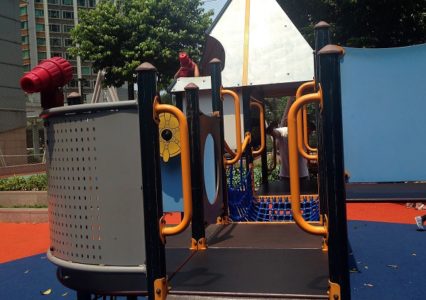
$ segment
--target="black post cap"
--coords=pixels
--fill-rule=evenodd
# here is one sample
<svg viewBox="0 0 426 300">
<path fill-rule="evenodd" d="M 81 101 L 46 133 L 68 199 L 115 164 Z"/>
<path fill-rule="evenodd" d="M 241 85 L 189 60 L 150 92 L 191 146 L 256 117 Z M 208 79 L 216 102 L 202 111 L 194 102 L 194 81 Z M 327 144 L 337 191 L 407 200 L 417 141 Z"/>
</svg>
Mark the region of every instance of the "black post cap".
<svg viewBox="0 0 426 300">
<path fill-rule="evenodd" d="M 198 90 L 199 88 L 196 84 L 192 83 L 190 83 L 186 85 L 184 89 L 187 90 Z"/>
<path fill-rule="evenodd" d="M 324 46 L 318 53 L 318 55 L 335 54 L 343 55 L 344 53 L 345 52 L 343 47 L 336 45 L 331 44 Z"/>
<path fill-rule="evenodd" d="M 154 67 L 151 63 L 145 62 L 143 63 L 136 68 L 136 71 L 155 71 L 157 70 L 155 66 Z"/>
<path fill-rule="evenodd" d="M 330 26 L 327 22 L 323 21 L 321 21 L 317 23 L 314 27 L 314 29 L 327 28 L 331 27 Z"/>
</svg>

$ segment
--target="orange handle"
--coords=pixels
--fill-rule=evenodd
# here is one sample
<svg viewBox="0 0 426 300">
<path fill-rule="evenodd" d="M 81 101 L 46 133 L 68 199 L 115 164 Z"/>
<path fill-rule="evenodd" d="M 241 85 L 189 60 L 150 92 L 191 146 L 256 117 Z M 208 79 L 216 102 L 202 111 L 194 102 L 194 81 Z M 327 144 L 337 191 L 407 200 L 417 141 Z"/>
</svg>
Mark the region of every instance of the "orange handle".
<svg viewBox="0 0 426 300">
<path fill-rule="evenodd" d="M 318 156 L 317 154 L 311 155 L 307 153 L 306 152 L 304 148 L 303 142 L 305 138 L 307 139 L 308 134 L 307 133 L 307 124 L 303 127 L 302 112 L 298 110 L 297 117 L 297 146 L 300 154 L 304 157 L 309 160 L 318 160 Z M 296 101 L 298 100 L 307 89 L 312 89 L 315 85 L 315 81 L 311 81 L 303 84 L 299 87 L 296 93 Z M 305 117 L 305 122 L 307 122 L 306 118 Z"/>
<path fill-rule="evenodd" d="M 171 227 L 167 227 L 161 226 L 161 230 L 160 234 L 163 240 L 165 236 L 175 235 L 180 233 L 186 229 L 192 218 L 192 197 L 191 186 L 190 151 L 187 120 L 184 114 L 177 108 L 171 105 L 163 104 L 159 104 L 157 100 L 154 103 L 154 117 L 158 120 L 158 114 L 167 112 L 174 115 L 178 119 L 180 130 L 181 156 L 182 187 L 183 195 L 183 216 L 182 220 L 178 225 Z"/>
<path fill-rule="evenodd" d="M 259 120 L 260 130 L 261 144 L 259 148 L 259 149 L 253 151 L 253 156 L 256 157 L 258 156 L 264 151 L 265 147 L 265 125 L 264 108 L 262 104 L 256 101 L 251 101 L 250 104 L 250 106 L 256 107 L 259 109 L 260 121 Z"/>
<path fill-rule="evenodd" d="M 297 113 L 304 104 L 316 101 L 321 101 L 322 97 L 322 93 L 320 89 L 319 92 L 305 95 L 298 98 L 290 108 L 288 116 L 288 138 L 289 154 L 290 176 L 291 206 L 293 217 L 297 225 L 306 232 L 316 235 L 321 235 L 327 238 L 328 231 L 326 226 L 314 226 L 305 221 L 302 216 L 300 208 L 300 189 L 299 180 L 298 157 L 297 132 Z"/>
</svg>

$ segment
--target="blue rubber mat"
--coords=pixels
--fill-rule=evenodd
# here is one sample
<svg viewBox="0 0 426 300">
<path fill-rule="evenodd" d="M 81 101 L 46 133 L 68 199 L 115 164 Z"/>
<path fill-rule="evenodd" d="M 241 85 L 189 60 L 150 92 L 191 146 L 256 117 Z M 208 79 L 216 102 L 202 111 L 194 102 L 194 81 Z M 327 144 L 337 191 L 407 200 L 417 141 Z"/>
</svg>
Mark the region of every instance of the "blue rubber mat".
<svg viewBox="0 0 426 300">
<path fill-rule="evenodd" d="M 53 264 L 49 262 L 44 254 L 42 254 L 2 264 L 0 264 L 0 299 L 21 300 L 45 300 L 49 299 L 56 300 L 76 299 L 76 293 L 62 286 L 56 278 L 56 268 Z M 44 295 L 41 293 L 50 290 L 51 290 L 50 294 Z"/>
<path fill-rule="evenodd" d="M 350 221 L 348 224 L 349 238 L 359 273 L 351 273 L 351 291 L 352 299 L 358 300 L 381 299 L 392 300 L 421 300 L 426 299 L 425 273 L 426 267 L 426 232 L 416 231 L 416 225 L 358 221 Z"/>
</svg>

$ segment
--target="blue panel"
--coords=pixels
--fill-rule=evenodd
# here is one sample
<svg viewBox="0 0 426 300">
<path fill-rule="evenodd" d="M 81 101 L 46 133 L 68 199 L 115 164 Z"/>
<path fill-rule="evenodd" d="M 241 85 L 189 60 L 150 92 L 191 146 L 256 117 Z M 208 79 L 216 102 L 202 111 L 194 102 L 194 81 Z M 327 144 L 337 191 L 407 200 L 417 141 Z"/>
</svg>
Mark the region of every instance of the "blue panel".
<svg viewBox="0 0 426 300">
<path fill-rule="evenodd" d="M 163 207 L 164 212 L 183 212 L 182 187 L 181 164 L 180 159 L 180 155 L 177 156 L 169 159 L 170 160 L 166 163 L 161 160 L 161 173 L 162 185 Z"/>
<path fill-rule="evenodd" d="M 345 168 L 350 172 L 350 182 L 385 182 L 426 180 L 426 132 L 426 44 L 408 47 L 381 49 L 363 49 L 345 48 L 345 54 L 341 63 L 342 104 L 343 116 Z"/>
</svg>

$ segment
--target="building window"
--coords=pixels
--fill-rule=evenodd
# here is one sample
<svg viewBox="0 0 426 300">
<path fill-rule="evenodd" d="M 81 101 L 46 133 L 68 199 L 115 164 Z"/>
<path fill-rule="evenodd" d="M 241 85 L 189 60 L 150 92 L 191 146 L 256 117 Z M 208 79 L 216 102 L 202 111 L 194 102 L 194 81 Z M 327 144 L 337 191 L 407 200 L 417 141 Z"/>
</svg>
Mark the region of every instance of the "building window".
<svg viewBox="0 0 426 300">
<path fill-rule="evenodd" d="M 51 53 L 52 57 L 63 57 L 63 56 L 62 52 L 53 52 Z"/>
<path fill-rule="evenodd" d="M 60 47 L 62 46 L 62 42 L 61 38 L 56 37 L 52 37 L 51 39 L 50 37 L 50 45 L 53 47 Z"/>
<path fill-rule="evenodd" d="M 24 44 L 28 44 L 29 42 L 29 37 L 27 36 L 21 36 L 21 43 Z"/>
<path fill-rule="evenodd" d="M 67 47 L 72 46 L 72 40 L 68 38 L 65 38 L 64 41 L 64 46 Z"/>
<path fill-rule="evenodd" d="M 73 4 L 73 0 L 62 0 L 62 4 L 65 5 L 72 6 Z"/>
<path fill-rule="evenodd" d="M 86 0 L 77 0 L 78 4 L 78 6 L 83 7 L 87 6 L 86 5 Z"/>
<path fill-rule="evenodd" d="M 39 18 L 44 17 L 44 10 L 40 9 L 35 9 L 35 17 Z"/>
<path fill-rule="evenodd" d="M 25 72 L 29 72 L 30 70 L 30 65 L 29 64 L 27 65 L 23 65 L 23 71 Z"/>
<path fill-rule="evenodd" d="M 21 23 L 21 29 L 28 29 L 28 22 L 24 21 L 22 22 Z"/>
<path fill-rule="evenodd" d="M 61 32 L 61 25 L 57 24 L 49 24 L 49 30 L 52 32 Z"/>
<path fill-rule="evenodd" d="M 74 15 L 73 11 L 62 11 L 63 18 L 66 19 L 74 19 Z"/>
<path fill-rule="evenodd" d="M 28 59 L 30 55 L 29 50 L 24 50 L 22 51 L 23 59 Z"/>
<path fill-rule="evenodd" d="M 65 24 L 63 26 L 63 32 L 67 33 L 71 31 L 71 29 L 75 28 L 74 27 L 73 25 Z"/>
<path fill-rule="evenodd" d="M 23 15 L 27 15 L 27 6 L 23 6 L 21 7 L 20 8 L 20 15 L 22 16 Z"/>
<path fill-rule="evenodd" d="M 90 87 L 90 81 L 86 80 L 87 79 L 82 79 L 81 82 L 83 87 L 91 88 Z"/>
<path fill-rule="evenodd" d="M 92 7 L 92 8 L 96 6 L 96 1 L 94 0 L 88 0 L 88 7 Z"/>
<path fill-rule="evenodd" d="M 82 75 L 91 75 L 91 68 L 87 66 L 83 66 L 81 69 Z"/>
<path fill-rule="evenodd" d="M 45 30 L 45 25 L 43 24 L 36 23 L 36 32 L 44 32 Z"/>
<path fill-rule="evenodd" d="M 38 52 L 38 60 L 42 60 L 47 58 L 47 53 L 45 52 Z"/>
<path fill-rule="evenodd" d="M 40 46 L 45 46 L 46 44 L 46 39 L 44 38 L 37 38 L 37 45 Z"/>
<path fill-rule="evenodd" d="M 35 3 L 43 3 L 43 0 L 35 0 Z"/>
<path fill-rule="evenodd" d="M 57 5 L 59 4 L 59 0 L 48 0 L 48 4 L 52 4 Z"/>
<path fill-rule="evenodd" d="M 48 10 L 48 17 L 51 18 L 59 19 L 60 17 L 60 11 L 58 10 Z"/>
</svg>

